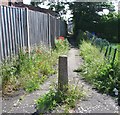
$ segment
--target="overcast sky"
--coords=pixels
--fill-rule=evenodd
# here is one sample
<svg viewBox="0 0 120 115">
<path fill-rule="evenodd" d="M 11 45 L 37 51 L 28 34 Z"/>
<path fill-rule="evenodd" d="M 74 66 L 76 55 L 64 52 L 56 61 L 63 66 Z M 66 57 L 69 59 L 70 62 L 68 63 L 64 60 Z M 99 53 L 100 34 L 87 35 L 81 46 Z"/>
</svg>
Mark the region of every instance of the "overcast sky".
<svg viewBox="0 0 120 115">
<path fill-rule="evenodd" d="M 72 17 L 71 12 L 70 10 L 67 10 L 67 14 L 66 15 L 63 15 L 64 18 L 65 20 L 68 20 L 69 17 Z M 120 0 L 110 0 L 110 1 L 114 1 L 114 5 L 115 5 L 116 13 L 118 11 L 118 3 Z M 107 15 L 109 13 L 109 10 L 106 9 L 104 9 L 103 12 L 99 12 L 100 15 L 105 14 Z M 30 4 L 30 2 L 31 0 L 23 0 L 23 2 L 24 4 Z M 47 5 L 39 5 L 41 8 L 45 8 L 48 9 L 49 7 Z M 76 1 L 84 1 L 85 2 L 85 1 L 93 1 L 93 0 L 76 0 Z M 66 1 L 66 0 L 53 0 L 53 1 Z M 74 1 L 74 0 L 67 0 L 68 1 L 72 2 L 72 1 Z M 105 1 L 105 0 L 97 0 L 97 1 Z M 46 1 L 50 1 L 50 0 L 46 0 Z M 66 6 L 66 10 L 68 7 Z M 46 2 L 46 4 L 49 2 Z M 39 2 L 40 0 L 38 0 Z M 34 0 L 37 1 L 37 0 Z M 94 0 L 95 1 L 95 0 Z"/>
<path fill-rule="evenodd" d="M 117 11 L 118 9 L 118 3 L 120 0 L 111 0 L 109 1 L 114 1 L 115 7 Z M 31 4 L 30 3 L 31 0 L 23 0 L 23 3 L 27 4 Z M 76 1 L 80 2 L 81 1 L 81 2 L 88 1 L 95 1 L 95 0 L 76 0 Z M 55 1 L 70 1 L 71 2 L 75 0 L 54 0 L 52 0 Z M 105 0 L 96 0 L 98 1 L 107 1 Z M 47 0 L 45 1 L 49 1 L 51 0 Z M 38 1 L 36 0 L 34 0 L 36 1 Z M 38 0 L 39 1 L 41 0 Z M 44 7 L 44 6 L 43 5 L 43 7 Z"/>
</svg>

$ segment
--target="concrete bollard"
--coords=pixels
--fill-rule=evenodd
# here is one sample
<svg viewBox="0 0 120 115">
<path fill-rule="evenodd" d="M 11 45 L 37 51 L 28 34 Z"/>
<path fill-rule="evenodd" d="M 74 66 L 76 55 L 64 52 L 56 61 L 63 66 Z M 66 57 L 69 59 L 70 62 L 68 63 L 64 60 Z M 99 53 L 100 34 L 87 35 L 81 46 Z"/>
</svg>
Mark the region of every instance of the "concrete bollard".
<svg viewBox="0 0 120 115">
<path fill-rule="evenodd" d="M 59 62 L 58 75 L 58 91 L 64 92 L 65 91 L 68 89 L 68 70 L 67 57 L 66 55 L 62 55 L 64 56 L 59 56 Z"/>
</svg>

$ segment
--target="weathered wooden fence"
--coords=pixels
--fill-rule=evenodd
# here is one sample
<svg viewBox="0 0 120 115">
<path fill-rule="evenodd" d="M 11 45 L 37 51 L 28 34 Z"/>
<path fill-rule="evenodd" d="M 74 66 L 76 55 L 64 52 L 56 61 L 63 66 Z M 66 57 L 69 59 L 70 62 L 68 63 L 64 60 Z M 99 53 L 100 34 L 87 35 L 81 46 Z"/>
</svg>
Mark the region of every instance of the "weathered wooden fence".
<svg viewBox="0 0 120 115">
<path fill-rule="evenodd" d="M 25 10 L 24 8 L 22 9 L 10 7 L 0 6 L 0 60 L 2 60 L 6 58 L 7 56 L 11 56 L 16 54 L 18 53 L 18 49 L 23 47 L 24 45 L 25 47 L 26 41 L 25 43 L 25 38 L 27 38 L 26 22 L 25 17 Z"/>
<path fill-rule="evenodd" d="M 49 14 L 36 11 L 30 10 L 27 8 L 20 8 L 14 7 L 0 6 L 0 62 L 5 59 L 9 56 L 10 57 L 15 55 L 18 54 L 20 48 L 21 49 L 27 48 L 30 53 L 31 46 L 43 44 L 44 45 L 47 47 L 54 47 L 54 40 L 59 36 L 65 36 L 66 32 L 65 22 L 61 20 L 56 18 L 56 17 Z"/>
</svg>

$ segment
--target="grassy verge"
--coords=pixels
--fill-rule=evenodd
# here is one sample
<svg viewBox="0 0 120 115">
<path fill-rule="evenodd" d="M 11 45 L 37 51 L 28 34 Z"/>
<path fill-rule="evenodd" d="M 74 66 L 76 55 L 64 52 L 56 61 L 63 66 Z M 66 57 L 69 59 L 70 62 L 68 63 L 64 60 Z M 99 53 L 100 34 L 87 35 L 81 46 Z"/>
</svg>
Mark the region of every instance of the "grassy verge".
<svg viewBox="0 0 120 115">
<path fill-rule="evenodd" d="M 83 57 L 84 61 L 84 65 L 78 70 L 81 71 L 82 75 L 85 79 L 87 81 L 92 84 L 95 88 L 99 90 L 100 92 L 109 94 L 113 96 L 118 95 L 117 92 L 114 91 L 114 89 L 117 89 L 118 92 L 120 84 L 119 80 L 120 72 L 120 70 L 119 72 L 120 68 L 118 62 L 118 52 L 116 57 L 116 59 L 114 63 L 114 65 L 113 65 L 106 60 L 103 53 L 100 53 L 99 49 L 96 47 L 92 45 L 91 44 L 91 43 L 83 41 L 81 45 L 80 46 L 80 52 L 81 50 L 80 55 Z"/>
<path fill-rule="evenodd" d="M 69 45 L 67 41 L 68 40 L 56 40 L 55 44 L 55 48 L 52 51 L 48 50 L 47 50 L 43 47 L 37 47 L 33 49 L 30 55 L 30 57 L 26 50 L 26 52 L 21 51 L 18 56 L 17 58 L 12 58 L 9 62 L 8 60 L 3 63 L 1 67 L 2 79 L 2 86 L 3 94 L 7 94 L 14 93 L 14 91 L 18 90 L 21 88 L 28 92 L 31 92 L 37 89 L 39 89 L 40 84 L 44 82 L 48 77 L 49 76 L 56 73 L 56 67 L 55 67 L 57 63 L 57 59 L 60 54 L 64 54 L 68 51 Z"/>
</svg>

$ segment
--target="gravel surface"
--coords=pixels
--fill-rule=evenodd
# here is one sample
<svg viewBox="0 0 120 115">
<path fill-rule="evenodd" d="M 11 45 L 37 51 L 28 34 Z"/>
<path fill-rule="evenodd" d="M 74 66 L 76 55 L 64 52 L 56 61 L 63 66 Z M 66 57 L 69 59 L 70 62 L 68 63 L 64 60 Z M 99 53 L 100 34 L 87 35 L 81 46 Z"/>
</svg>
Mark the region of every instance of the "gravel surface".
<svg viewBox="0 0 120 115">
<path fill-rule="evenodd" d="M 91 86 L 85 82 L 84 81 L 81 76 L 74 72 L 73 71 L 82 65 L 83 61 L 81 57 L 78 54 L 81 52 L 77 49 L 73 48 L 69 51 L 68 55 L 69 71 L 69 79 L 72 84 L 75 84 L 73 83 L 78 82 L 78 86 L 81 88 L 83 88 L 83 91 L 86 92 L 86 100 L 81 101 L 77 102 L 77 104 L 75 108 L 72 112 L 77 113 L 116 113 L 120 112 L 118 110 L 117 101 L 113 98 L 104 94 L 101 94 L 97 92 L 97 91 L 92 88 L 92 86 Z"/>
<path fill-rule="evenodd" d="M 36 112 L 35 100 L 36 100 L 41 96 L 48 92 L 49 90 L 50 85 L 55 81 L 56 81 L 57 75 L 52 75 L 54 76 L 50 76 L 43 85 L 40 86 L 40 90 L 34 91 L 34 92 L 29 94 L 25 94 L 13 97 L 9 97 L 3 98 L 2 103 L 2 112 L 5 113 L 32 113 Z M 20 101 L 21 96 L 22 98 Z"/>
<path fill-rule="evenodd" d="M 71 48 L 71 49 L 68 54 L 68 68 L 69 84 L 74 84 L 78 85 L 78 87 L 82 89 L 84 92 L 86 96 L 85 95 L 85 99 L 77 101 L 76 106 L 74 109 L 69 110 L 69 113 L 87 113 L 85 114 L 90 113 L 110 113 L 108 114 L 113 113 L 119 113 L 117 103 L 117 101 L 113 98 L 104 94 L 101 94 L 99 93 L 95 90 L 88 84 L 82 79 L 82 77 L 75 72 L 73 71 L 77 69 L 78 69 L 83 62 L 82 58 L 77 54 L 79 54 L 79 50 L 75 48 Z M 63 105 L 62 107 L 57 107 L 54 111 L 53 109 L 52 113 L 64 113 L 65 111 L 65 109 Z"/>
</svg>

